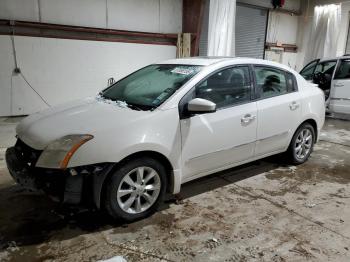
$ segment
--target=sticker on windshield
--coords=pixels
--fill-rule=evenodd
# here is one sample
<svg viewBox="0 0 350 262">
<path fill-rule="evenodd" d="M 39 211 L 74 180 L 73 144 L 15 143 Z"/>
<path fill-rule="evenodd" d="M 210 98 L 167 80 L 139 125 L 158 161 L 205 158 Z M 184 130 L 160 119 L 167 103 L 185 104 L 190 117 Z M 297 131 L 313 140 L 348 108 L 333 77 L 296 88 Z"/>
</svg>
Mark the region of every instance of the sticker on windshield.
<svg viewBox="0 0 350 262">
<path fill-rule="evenodd" d="M 193 73 L 194 71 L 194 70 L 190 68 L 185 68 L 177 67 L 175 68 L 170 72 L 173 73 L 185 75 L 189 75 Z"/>
<path fill-rule="evenodd" d="M 168 94 L 167 92 L 164 92 L 160 94 L 154 101 L 155 104 L 157 104 L 165 98 Z"/>
</svg>

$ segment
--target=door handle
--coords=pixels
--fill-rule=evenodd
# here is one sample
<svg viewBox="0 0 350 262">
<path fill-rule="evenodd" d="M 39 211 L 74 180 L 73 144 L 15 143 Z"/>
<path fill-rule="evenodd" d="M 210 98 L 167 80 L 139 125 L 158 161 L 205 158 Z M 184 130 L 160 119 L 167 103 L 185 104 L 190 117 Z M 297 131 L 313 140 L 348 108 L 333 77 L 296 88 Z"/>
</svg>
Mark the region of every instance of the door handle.
<svg viewBox="0 0 350 262">
<path fill-rule="evenodd" d="M 255 115 L 247 114 L 245 115 L 241 118 L 241 123 L 244 124 L 248 124 L 257 118 L 256 117 Z"/>
<path fill-rule="evenodd" d="M 292 110 L 297 110 L 295 109 L 299 108 L 300 104 L 295 101 L 293 101 L 289 106 L 291 111 Z"/>
<path fill-rule="evenodd" d="M 341 83 L 336 83 L 338 84 L 334 84 L 334 87 L 343 87 L 345 85 Z"/>
</svg>

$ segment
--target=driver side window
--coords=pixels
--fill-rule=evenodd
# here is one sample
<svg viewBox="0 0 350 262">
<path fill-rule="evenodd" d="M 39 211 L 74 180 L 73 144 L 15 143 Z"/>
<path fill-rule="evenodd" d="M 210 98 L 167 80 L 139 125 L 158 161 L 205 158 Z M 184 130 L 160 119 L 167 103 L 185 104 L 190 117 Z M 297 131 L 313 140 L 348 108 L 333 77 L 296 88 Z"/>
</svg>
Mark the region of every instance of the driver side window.
<svg viewBox="0 0 350 262">
<path fill-rule="evenodd" d="M 319 59 L 315 60 L 306 65 L 301 71 L 300 74 L 307 80 L 312 80 L 315 69 L 319 61 Z"/>
<path fill-rule="evenodd" d="M 328 74 L 329 75 L 333 75 L 333 71 L 334 71 L 336 65 L 336 61 L 326 61 L 328 62 L 323 62 L 318 64 L 315 70 L 315 74 L 320 73 Z"/>
<path fill-rule="evenodd" d="M 225 69 L 215 73 L 206 79 L 198 85 L 195 89 L 195 97 L 205 99 L 211 101 L 215 103 L 217 109 L 228 107 L 233 105 L 243 103 L 251 100 L 251 81 L 248 66 L 236 66 L 234 67 Z"/>
</svg>

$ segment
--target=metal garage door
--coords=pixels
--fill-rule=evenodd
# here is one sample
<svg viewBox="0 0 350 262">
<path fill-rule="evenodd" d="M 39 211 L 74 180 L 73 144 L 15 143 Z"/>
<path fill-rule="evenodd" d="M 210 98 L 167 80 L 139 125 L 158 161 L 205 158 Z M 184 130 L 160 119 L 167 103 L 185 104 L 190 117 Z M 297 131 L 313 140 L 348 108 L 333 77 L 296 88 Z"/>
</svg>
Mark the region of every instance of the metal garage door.
<svg viewBox="0 0 350 262">
<path fill-rule="evenodd" d="M 243 57 L 264 58 L 265 38 L 266 34 L 267 18 L 268 12 L 266 9 L 262 9 L 249 6 L 241 5 L 237 4 L 236 15 L 236 56 Z"/>
<path fill-rule="evenodd" d="M 266 31 L 267 23 L 268 11 L 257 7 L 239 4 L 237 4 L 236 15 L 236 56 L 245 57 L 260 58 L 264 58 L 264 51 Z M 207 55 L 208 35 L 209 7 L 209 0 L 207 0 L 203 17 L 202 26 L 202 30 L 200 38 L 199 49 L 199 55 L 203 56 Z"/>
</svg>

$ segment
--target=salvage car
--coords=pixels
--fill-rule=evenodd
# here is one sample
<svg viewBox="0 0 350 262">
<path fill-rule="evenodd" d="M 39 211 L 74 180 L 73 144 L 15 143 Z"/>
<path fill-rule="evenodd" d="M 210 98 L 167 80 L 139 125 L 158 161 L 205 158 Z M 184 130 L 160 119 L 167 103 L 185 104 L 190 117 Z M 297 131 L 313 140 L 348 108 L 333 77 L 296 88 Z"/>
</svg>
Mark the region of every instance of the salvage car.
<svg viewBox="0 0 350 262">
<path fill-rule="evenodd" d="M 302 69 L 300 73 L 305 79 L 314 83 L 318 85 L 325 93 L 327 111 L 335 115 L 340 117 L 350 115 L 350 55 L 345 55 L 339 58 L 325 59 L 318 59 L 314 60 L 309 63 Z"/>
<path fill-rule="evenodd" d="M 324 122 L 325 113 L 323 92 L 288 67 L 269 61 L 245 58 L 198 57 L 171 60 L 147 66 L 114 83 L 94 97 L 47 109 L 26 117 L 17 127 L 17 143 L 6 150 L 6 159 L 9 171 L 17 182 L 27 188 L 43 191 L 65 203 L 76 204 L 89 204 L 107 211 L 113 217 L 130 221 L 150 215 L 162 201 L 166 193 L 174 194 L 179 193 L 182 184 L 201 177 L 275 154 L 284 153 L 292 164 L 302 164 L 309 158 Z"/>
</svg>

